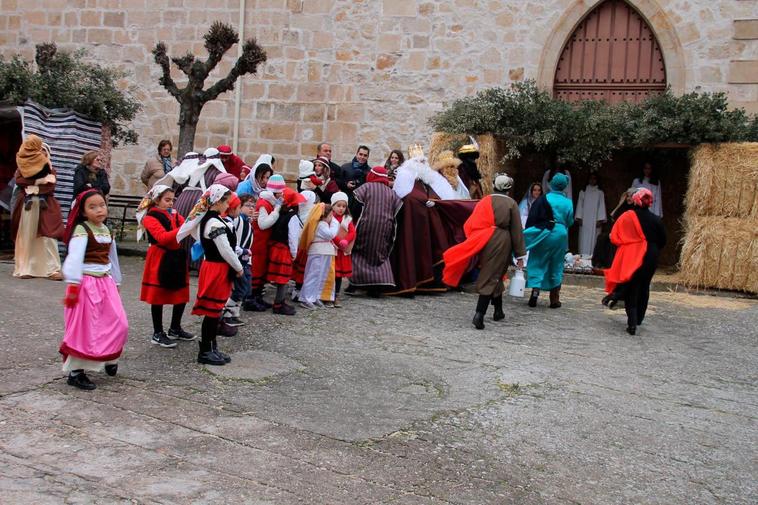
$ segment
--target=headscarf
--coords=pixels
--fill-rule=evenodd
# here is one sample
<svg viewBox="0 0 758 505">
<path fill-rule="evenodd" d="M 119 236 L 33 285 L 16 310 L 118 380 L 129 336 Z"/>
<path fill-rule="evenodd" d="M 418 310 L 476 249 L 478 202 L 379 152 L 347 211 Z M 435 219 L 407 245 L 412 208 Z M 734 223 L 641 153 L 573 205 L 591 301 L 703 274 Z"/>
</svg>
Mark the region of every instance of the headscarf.
<svg viewBox="0 0 758 505">
<path fill-rule="evenodd" d="M 183 184 L 187 182 L 191 174 L 199 167 L 200 155 L 195 152 L 189 152 L 184 155 L 180 164 L 172 169 L 167 175 L 178 184 Z M 163 178 L 156 183 L 157 184 L 163 184 Z"/>
<path fill-rule="evenodd" d="M 645 208 L 649 208 L 653 204 L 654 198 L 653 193 L 649 189 L 645 188 L 640 188 L 633 194 L 632 198 L 634 205 L 640 207 Z"/>
<path fill-rule="evenodd" d="M 388 186 L 390 185 L 389 177 L 388 177 L 386 168 L 382 166 L 374 166 L 368 173 L 366 177 L 366 183 L 375 182 L 384 184 Z"/>
<path fill-rule="evenodd" d="M 526 193 L 520 202 L 521 204 L 526 203 L 526 209 L 529 210 L 536 199 L 532 194 L 535 186 L 539 185 L 543 193 L 541 182 L 534 182 L 530 184 L 530 185 Z"/>
<path fill-rule="evenodd" d="M 50 155 L 49 148 L 38 135 L 30 134 L 26 138 L 22 144 L 16 156 L 16 163 L 21 174 L 25 178 L 31 178 L 42 170 L 46 164 L 50 164 Z"/>
<path fill-rule="evenodd" d="M 301 222 L 305 223 L 308 215 L 315 204 L 316 196 L 314 192 L 309 190 L 305 190 L 300 193 L 306 200 L 298 205 L 298 216 Z"/>
<path fill-rule="evenodd" d="M 562 192 L 568 185 L 569 181 L 568 177 L 558 171 L 549 182 L 552 191 Z"/>
<path fill-rule="evenodd" d="M 219 184 L 226 187 L 231 191 L 236 191 L 239 184 L 239 179 L 232 174 L 228 173 L 222 173 L 218 174 L 214 180 L 214 184 Z"/>
<path fill-rule="evenodd" d="M 137 234 L 137 242 L 140 242 L 145 230 L 142 224 L 142 222 L 149 209 L 155 205 L 165 192 L 169 191 L 173 191 L 172 187 L 161 184 L 156 184 L 147 192 L 138 206 L 135 216 L 138 225 Z"/>
<path fill-rule="evenodd" d="M 205 160 L 202 164 L 198 165 L 196 169 L 191 172 L 188 185 L 190 187 L 199 187 L 203 190 L 206 190 L 205 173 L 209 167 L 215 167 L 219 172 L 223 173 L 227 172 L 220 158 L 220 154 L 216 148 L 209 148 L 204 151 L 203 156 Z"/>
<path fill-rule="evenodd" d="M 241 205 L 241 201 L 239 197 L 236 193 L 232 192 L 231 196 L 229 200 L 228 210 L 232 210 L 240 206 Z"/>
<path fill-rule="evenodd" d="M 210 208 L 213 205 L 219 201 L 225 196 L 231 192 L 227 187 L 217 184 L 213 184 L 208 189 L 199 199 L 189 214 L 185 222 L 181 227 L 177 235 L 177 242 L 181 242 L 185 238 L 190 235 L 194 237 L 196 241 L 200 241 L 199 225 L 203 218 Z"/>
<path fill-rule="evenodd" d="M 513 185 L 513 179 L 505 173 L 499 173 L 495 175 L 493 182 L 493 186 L 494 190 L 499 192 L 504 193 L 511 189 Z"/>
<path fill-rule="evenodd" d="M 67 246 L 70 241 L 76 226 L 84 221 L 82 214 L 82 211 L 84 207 L 85 200 L 94 195 L 99 195 L 104 198 L 104 196 L 99 189 L 91 188 L 84 191 L 77 196 L 70 211 L 63 237 L 63 241 Z"/>
</svg>

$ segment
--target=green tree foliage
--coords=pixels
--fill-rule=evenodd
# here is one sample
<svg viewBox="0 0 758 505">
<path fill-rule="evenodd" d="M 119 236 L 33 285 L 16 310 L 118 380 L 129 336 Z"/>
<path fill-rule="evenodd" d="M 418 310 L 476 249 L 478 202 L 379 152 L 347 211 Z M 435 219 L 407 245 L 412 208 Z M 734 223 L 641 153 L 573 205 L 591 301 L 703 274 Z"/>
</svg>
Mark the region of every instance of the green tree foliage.
<svg viewBox="0 0 758 505">
<path fill-rule="evenodd" d="M 85 61 L 87 53 L 82 50 L 72 53 L 58 50 L 54 43 L 36 45 L 35 66 L 16 55 L 7 62 L 0 57 L 0 99 L 16 104 L 23 104 L 28 98 L 48 108 L 69 108 L 83 115 L 110 126 L 114 145 L 121 143 L 136 143 L 138 134 L 127 126 L 142 107 L 133 97 L 130 89 L 123 89 L 118 82 L 128 75 L 121 71 Z"/>
<path fill-rule="evenodd" d="M 431 125 L 438 131 L 456 134 L 479 134 L 490 133 L 505 140 L 507 145 L 506 158 L 515 159 L 528 152 L 543 153 L 554 161 L 579 167 L 596 168 L 612 157 L 614 151 L 624 148 L 648 148 L 657 144 L 671 143 L 691 145 L 732 141 L 758 141 L 758 116 L 750 116 L 742 109 L 729 109 L 725 93 L 691 93 L 675 97 L 670 91 L 647 99 L 639 104 L 624 103 L 613 105 L 600 101 L 564 102 L 539 89 L 533 81 L 523 81 L 506 88 L 492 88 L 481 91 L 477 95 L 456 100 L 449 107 L 432 118 Z"/>
</svg>

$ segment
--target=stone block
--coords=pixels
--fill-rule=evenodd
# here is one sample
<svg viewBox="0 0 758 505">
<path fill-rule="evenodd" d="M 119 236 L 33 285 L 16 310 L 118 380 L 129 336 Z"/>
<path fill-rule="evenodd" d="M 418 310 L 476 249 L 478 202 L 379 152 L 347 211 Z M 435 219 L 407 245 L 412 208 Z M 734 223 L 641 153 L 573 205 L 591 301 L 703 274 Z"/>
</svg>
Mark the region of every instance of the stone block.
<svg viewBox="0 0 758 505">
<path fill-rule="evenodd" d="M 401 45 L 402 39 L 398 36 L 381 36 L 378 41 L 377 47 L 379 51 L 388 52 L 398 51 L 401 49 Z"/>
<path fill-rule="evenodd" d="M 400 56 L 396 54 L 382 54 L 377 57 L 375 65 L 377 70 L 385 70 L 394 67 Z"/>
<path fill-rule="evenodd" d="M 267 98 L 271 100 L 288 100 L 292 99 L 295 93 L 296 89 L 295 85 L 285 84 L 280 84 L 270 83 L 268 85 Z"/>
<path fill-rule="evenodd" d="M 84 10 L 79 13 L 80 17 L 80 22 L 82 26 L 86 27 L 88 26 L 97 27 L 101 26 L 101 12 L 93 10 Z"/>
<path fill-rule="evenodd" d="M 301 106 L 297 104 L 287 103 L 273 103 L 272 119 L 284 121 L 297 121 L 300 119 L 301 111 Z"/>
<path fill-rule="evenodd" d="M 302 3 L 302 12 L 308 14 L 322 14 L 331 12 L 334 5 L 334 0 L 308 0 Z"/>
<path fill-rule="evenodd" d="M 108 27 L 119 27 L 123 28 L 125 25 L 125 12 L 104 12 L 103 17 L 103 24 Z"/>
<path fill-rule="evenodd" d="M 314 32 L 312 36 L 313 36 L 313 41 L 310 48 L 317 49 L 331 49 L 334 45 L 334 35 L 329 32 Z"/>
<path fill-rule="evenodd" d="M 297 100 L 303 102 L 322 102 L 326 100 L 326 95 L 327 85 L 322 84 L 307 83 L 309 84 L 301 84 L 297 86 Z"/>
<path fill-rule="evenodd" d="M 260 136 L 262 139 L 275 140 L 294 140 L 296 128 L 294 124 L 272 123 L 265 123 L 260 126 Z"/>
<path fill-rule="evenodd" d="M 351 104 L 337 104 L 336 117 L 338 121 L 358 123 L 363 121 L 365 114 L 365 105 L 358 103 Z"/>
<path fill-rule="evenodd" d="M 418 13 L 418 6 L 416 0 L 382 0 L 382 15 L 387 16 L 393 16 L 416 17 Z"/>
<path fill-rule="evenodd" d="M 758 60 L 736 60 L 730 62 L 728 79 L 728 83 L 749 84 L 758 83 Z"/>
<path fill-rule="evenodd" d="M 113 33 L 110 29 L 95 28 L 91 28 L 87 30 L 87 42 L 94 44 L 108 44 L 112 43 L 113 39 Z"/>
<path fill-rule="evenodd" d="M 734 39 L 754 40 L 758 39 L 758 19 L 750 19 L 746 20 L 734 20 Z"/>
</svg>

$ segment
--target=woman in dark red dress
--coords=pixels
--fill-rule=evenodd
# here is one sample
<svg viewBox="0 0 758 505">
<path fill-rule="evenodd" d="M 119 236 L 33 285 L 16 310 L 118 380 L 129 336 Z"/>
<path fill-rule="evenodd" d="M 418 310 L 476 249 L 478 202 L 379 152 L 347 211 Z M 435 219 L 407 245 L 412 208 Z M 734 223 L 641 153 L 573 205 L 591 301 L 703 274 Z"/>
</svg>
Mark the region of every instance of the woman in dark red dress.
<svg viewBox="0 0 758 505">
<path fill-rule="evenodd" d="M 189 299 L 189 277 L 186 252 L 176 240 L 177 234 L 185 219 L 173 209 L 175 194 L 171 187 L 158 184 L 151 189 L 138 207 L 137 218 L 140 226 L 138 235 L 145 234 L 150 244 L 147 252 L 143 275 L 140 300 L 150 304 L 154 331 L 151 342 L 165 348 L 177 347 L 173 340 L 194 340 L 195 336 L 183 330 L 181 326 L 181 320 L 185 306 Z M 163 330 L 163 305 L 174 305 L 168 335 Z"/>
</svg>

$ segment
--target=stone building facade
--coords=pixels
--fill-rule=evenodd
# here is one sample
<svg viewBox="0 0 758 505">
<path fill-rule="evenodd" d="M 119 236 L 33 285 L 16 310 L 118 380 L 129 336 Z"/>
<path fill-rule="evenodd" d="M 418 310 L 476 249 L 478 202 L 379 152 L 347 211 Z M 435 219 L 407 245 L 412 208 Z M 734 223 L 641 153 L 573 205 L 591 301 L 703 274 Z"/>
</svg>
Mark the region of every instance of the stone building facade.
<svg viewBox="0 0 758 505">
<path fill-rule="evenodd" d="M 428 118 L 452 99 L 530 77 L 551 90 L 559 57 L 574 29 L 601 0 L 51 0 L 0 0 L 0 54 L 7 56 L 18 52 L 32 59 L 35 43 L 53 40 L 62 48 L 87 48 L 94 59 L 126 69 L 144 108 L 135 122 L 141 143 L 114 151 L 112 162 L 113 191 L 138 193 L 143 190 L 136 177 L 160 138 L 178 139 L 178 105 L 158 83 L 159 69 L 152 60 L 151 50 L 160 39 L 168 44 L 171 56 L 191 51 L 203 56 L 202 36 L 212 21 L 219 20 L 238 26 L 244 13 L 244 37 L 254 36 L 268 52 L 268 62 L 257 75 L 242 78 L 237 150 L 249 162 L 262 152 L 270 152 L 283 161 L 279 168 L 289 175 L 296 173 L 297 160 L 314 156 L 316 144 L 324 139 L 334 144 L 336 162 L 350 161 L 358 143 L 372 146 L 371 163 L 382 164 L 390 149 L 430 140 Z M 628 2 L 650 25 L 665 57 L 667 81 L 674 91 L 727 91 L 732 104 L 758 113 L 758 0 L 632 0 Z M 235 142 L 235 91 L 205 106 L 198 129 L 195 149 Z M 233 61 L 234 48 L 212 76 L 223 76 Z"/>
</svg>

